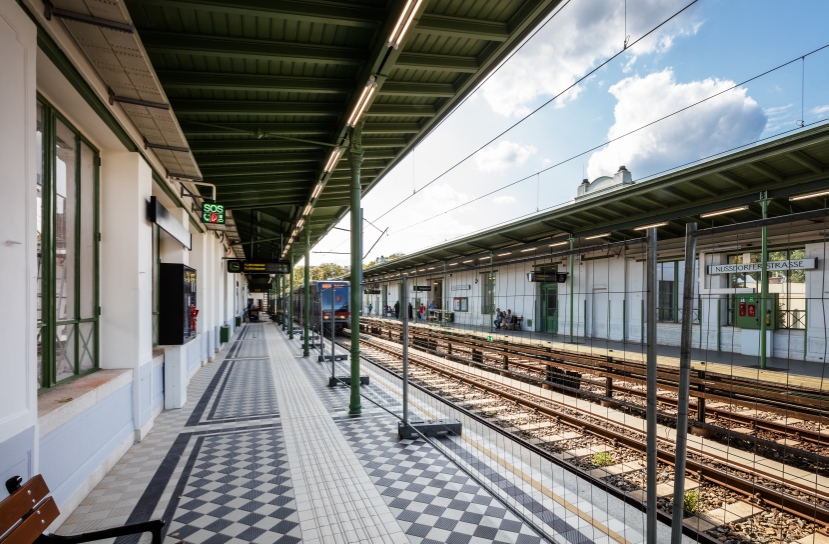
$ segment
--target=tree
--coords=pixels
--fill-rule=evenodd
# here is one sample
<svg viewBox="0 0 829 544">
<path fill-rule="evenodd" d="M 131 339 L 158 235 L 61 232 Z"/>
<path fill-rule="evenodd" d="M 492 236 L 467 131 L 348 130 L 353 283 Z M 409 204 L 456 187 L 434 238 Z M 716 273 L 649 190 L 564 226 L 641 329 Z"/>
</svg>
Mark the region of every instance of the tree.
<svg viewBox="0 0 829 544">
<path fill-rule="evenodd" d="M 311 281 L 315 281 L 333 279 L 340 277 L 348 273 L 348 268 L 332 263 L 325 263 L 318 266 L 310 266 L 310 277 Z M 294 267 L 294 278 L 293 287 L 296 288 L 304 285 L 304 265 Z"/>
</svg>

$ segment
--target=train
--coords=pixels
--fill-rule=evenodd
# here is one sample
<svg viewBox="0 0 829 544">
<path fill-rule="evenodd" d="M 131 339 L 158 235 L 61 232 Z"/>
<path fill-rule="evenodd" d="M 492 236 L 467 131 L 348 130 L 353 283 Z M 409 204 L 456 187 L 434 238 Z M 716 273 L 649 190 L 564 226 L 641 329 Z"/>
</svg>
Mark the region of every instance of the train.
<svg viewBox="0 0 829 544">
<path fill-rule="evenodd" d="M 347 281 L 320 280 L 310 282 L 310 326 L 313 331 L 318 332 L 321 324 L 326 331 L 330 330 L 329 326 L 333 322 L 337 332 L 349 325 L 350 316 L 349 305 L 350 287 Z M 304 316 L 304 285 L 294 289 L 294 318 L 301 324 Z M 332 320 L 332 294 L 333 296 L 333 310 L 334 316 Z"/>
</svg>

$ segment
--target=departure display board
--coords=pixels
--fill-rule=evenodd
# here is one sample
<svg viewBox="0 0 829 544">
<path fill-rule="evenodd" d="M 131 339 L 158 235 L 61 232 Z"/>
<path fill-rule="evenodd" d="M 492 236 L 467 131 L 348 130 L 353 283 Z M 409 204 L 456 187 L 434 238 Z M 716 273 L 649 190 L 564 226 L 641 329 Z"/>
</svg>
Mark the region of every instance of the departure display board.
<svg viewBox="0 0 829 544">
<path fill-rule="evenodd" d="M 290 270 L 289 262 L 264 260 L 251 260 L 247 261 L 237 260 L 227 260 L 227 269 L 228 273 L 271 274 L 288 274 Z"/>
<path fill-rule="evenodd" d="M 202 204 L 202 222 L 208 224 L 214 224 L 225 225 L 225 207 L 223 204 L 204 202 Z"/>
</svg>

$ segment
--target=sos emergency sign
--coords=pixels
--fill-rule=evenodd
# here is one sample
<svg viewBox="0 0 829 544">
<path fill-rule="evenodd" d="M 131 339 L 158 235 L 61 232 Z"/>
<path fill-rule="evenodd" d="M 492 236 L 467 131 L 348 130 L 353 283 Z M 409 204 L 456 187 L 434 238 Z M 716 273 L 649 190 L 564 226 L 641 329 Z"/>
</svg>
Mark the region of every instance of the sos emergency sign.
<svg viewBox="0 0 829 544">
<path fill-rule="evenodd" d="M 225 206 L 221 204 L 204 202 L 202 204 L 202 222 L 212 224 L 225 224 Z"/>
</svg>

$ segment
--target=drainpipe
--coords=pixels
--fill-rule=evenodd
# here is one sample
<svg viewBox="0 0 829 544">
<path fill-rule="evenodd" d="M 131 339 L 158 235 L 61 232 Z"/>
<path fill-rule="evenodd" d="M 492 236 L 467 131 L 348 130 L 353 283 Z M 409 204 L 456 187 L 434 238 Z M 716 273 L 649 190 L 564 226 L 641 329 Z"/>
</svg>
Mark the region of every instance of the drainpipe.
<svg viewBox="0 0 829 544">
<path fill-rule="evenodd" d="M 310 257 L 311 229 L 306 227 L 305 232 L 306 244 L 304 274 L 304 292 L 303 339 L 303 356 L 310 356 L 309 345 L 310 311 Z"/>
<path fill-rule="evenodd" d="M 289 299 L 289 318 L 288 323 L 289 339 L 293 339 L 293 303 L 294 265 L 293 250 L 291 248 L 289 262 L 290 260 L 290 268 L 289 287 L 288 291 Z"/>
</svg>

